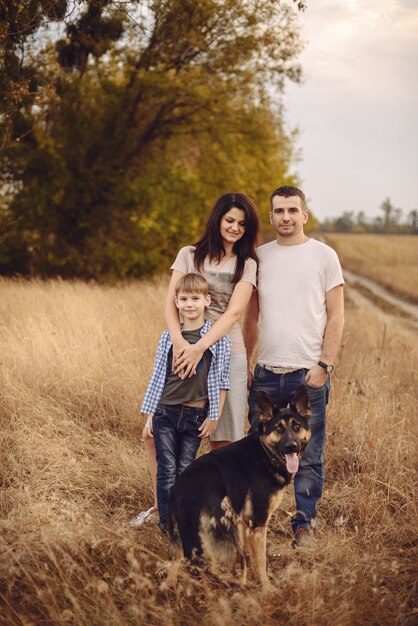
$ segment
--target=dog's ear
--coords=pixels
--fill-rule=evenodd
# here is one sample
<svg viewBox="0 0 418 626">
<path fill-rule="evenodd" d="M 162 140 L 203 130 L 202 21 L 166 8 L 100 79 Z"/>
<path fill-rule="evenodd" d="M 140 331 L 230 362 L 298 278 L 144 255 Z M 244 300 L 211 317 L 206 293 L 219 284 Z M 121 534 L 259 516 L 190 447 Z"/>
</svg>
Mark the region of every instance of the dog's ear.
<svg viewBox="0 0 418 626">
<path fill-rule="evenodd" d="M 298 413 L 307 418 L 309 418 L 311 414 L 309 398 L 307 388 L 305 385 L 300 385 L 297 390 L 296 390 L 291 403 L 290 406 L 296 409 Z"/>
<path fill-rule="evenodd" d="M 257 394 L 258 398 L 258 402 L 260 410 L 260 421 L 262 422 L 271 421 L 273 414 L 273 410 L 275 406 L 274 402 L 271 399 L 268 394 L 263 391 L 258 391 Z"/>
</svg>

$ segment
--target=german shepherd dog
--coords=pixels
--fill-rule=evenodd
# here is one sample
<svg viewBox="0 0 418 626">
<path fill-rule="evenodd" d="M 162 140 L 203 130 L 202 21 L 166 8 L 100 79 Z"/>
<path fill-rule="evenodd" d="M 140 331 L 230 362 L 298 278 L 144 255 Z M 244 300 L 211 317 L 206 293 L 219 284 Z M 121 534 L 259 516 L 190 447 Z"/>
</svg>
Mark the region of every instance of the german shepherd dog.
<svg viewBox="0 0 418 626">
<path fill-rule="evenodd" d="M 269 587 L 266 569 L 266 537 L 269 520 L 280 504 L 286 487 L 298 469 L 299 459 L 310 438 L 309 420 L 310 410 L 307 388 L 302 384 L 296 391 L 292 402 L 287 408 L 278 409 L 267 394 L 260 390 L 258 397 L 260 412 L 259 431 L 229 445 L 202 456 L 191 464 L 177 479 L 169 499 L 169 528 L 172 541 L 172 554 L 174 561 L 167 580 L 168 585 L 175 583 L 179 563 L 183 557 L 198 565 L 206 562 L 213 574 L 218 574 L 218 564 L 234 569 L 237 564 L 241 567 L 240 585 L 246 583 L 248 567 L 252 566 L 259 581 L 265 589 Z"/>
</svg>

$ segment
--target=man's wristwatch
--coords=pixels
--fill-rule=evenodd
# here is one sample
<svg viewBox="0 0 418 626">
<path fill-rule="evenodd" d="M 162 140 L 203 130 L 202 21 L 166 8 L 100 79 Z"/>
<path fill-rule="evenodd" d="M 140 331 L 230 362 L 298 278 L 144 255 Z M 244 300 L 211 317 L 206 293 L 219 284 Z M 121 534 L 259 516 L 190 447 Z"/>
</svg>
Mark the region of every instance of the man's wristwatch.
<svg viewBox="0 0 418 626">
<path fill-rule="evenodd" d="M 318 364 L 321 367 L 326 370 L 327 373 L 330 374 L 334 371 L 334 365 L 331 364 L 327 364 L 322 361 L 319 361 Z"/>
</svg>

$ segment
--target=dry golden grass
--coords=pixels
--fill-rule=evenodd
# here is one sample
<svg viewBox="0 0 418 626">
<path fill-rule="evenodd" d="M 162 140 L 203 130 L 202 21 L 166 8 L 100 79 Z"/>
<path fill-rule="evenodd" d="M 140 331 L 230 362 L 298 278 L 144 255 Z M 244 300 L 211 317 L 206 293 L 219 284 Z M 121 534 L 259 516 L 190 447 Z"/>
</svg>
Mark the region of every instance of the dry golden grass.
<svg viewBox="0 0 418 626">
<path fill-rule="evenodd" d="M 336 249 L 343 267 L 376 281 L 398 295 L 404 297 L 418 304 L 418 237 L 405 235 L 347 234 L 326 233 L 326 241 Z"/>
<path fill-rule="evenodd" d="M 132 515 L 152 502 L 143 448 L 140 438 L 143 422 L 136 412 L 151 369 L 156 343 L 163 325 L 164 281 L 110 288 L 78 283 L 0 281 L 0 350 L 2 452 L 0 510 L 0 623 L 10 626 L 44 624 L 105 625 L 150 624 L 183 625 L 202 624 L 271 625 L 281 623 L 300 625 L 412 624 L 417 622 L 416 586 L 417 540 L 416 530 L 417 438 L 416 403 L 417 375 L 417 348 L 410 334 L 395 322 L 387 328 L 371 313 L 350 305 L 341 355 L 334 378 L 329 416 L 325 490 L 318 519 L 319 546 L 315 553 L 298 554 L 290 548 L 289 517 L 295 505 L 290 491 L 269 531 L 269 569 L 278 593 L 264 598 L 254 585 L 244 590 L 226 585 L 205 575 L 199 580 L 182 573 L 175 594 L 165 587 L 167 543 L 153 528 L 136 531 L 127 525 Z"/>
</svg>

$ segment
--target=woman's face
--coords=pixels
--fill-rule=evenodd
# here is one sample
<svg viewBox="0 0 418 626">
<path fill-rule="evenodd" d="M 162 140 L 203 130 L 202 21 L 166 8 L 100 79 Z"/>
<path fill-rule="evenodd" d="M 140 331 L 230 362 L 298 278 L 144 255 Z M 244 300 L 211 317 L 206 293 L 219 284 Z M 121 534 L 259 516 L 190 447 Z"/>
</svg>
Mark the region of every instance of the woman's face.
<svg viewBox="0 0 418 626">
<path fill-rule="evenodd" d="M 233 244 L 237 241 L 242 238 L 245 233 L 245 214 L 244 210 L 233 207 L 223 215 L 220 224 L 220 234 L 225 243 L 231 243 Z"/>
</svg>

